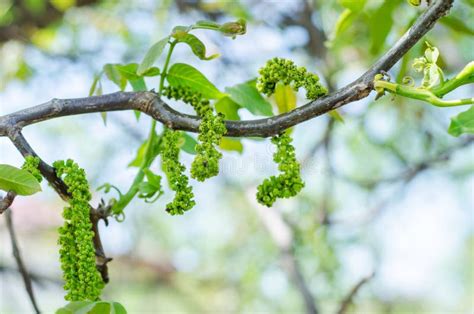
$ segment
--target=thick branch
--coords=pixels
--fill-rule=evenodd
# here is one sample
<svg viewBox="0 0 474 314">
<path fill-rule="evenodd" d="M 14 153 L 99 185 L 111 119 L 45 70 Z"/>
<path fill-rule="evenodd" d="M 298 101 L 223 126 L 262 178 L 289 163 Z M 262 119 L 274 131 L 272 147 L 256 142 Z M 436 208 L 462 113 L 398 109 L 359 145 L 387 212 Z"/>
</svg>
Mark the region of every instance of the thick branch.
<svg viewBox="0 0 474 314">
<path fill-rule="evenodd" d="M 269 118 L 245 121 L 226 121 L 227 131 L 227 136 L 255 136 L 268 137 L 279 133 L 288 128 L 328 112 L 351 102 L 367 97 L 373 88 L 373 77 L 381 71 L 387 71 L 417 42 L 433 27 L 437 20 L 448 12 L 454 0 L 439 0 L 434 3 L 422 14 L 408 31 L 366 72 L 354 82 L 327 96 L 311 102 L 290 112 Z M 25 126 L 51 119 L 65 116 L 89 113 L 134 109 L 145 113 L 169 127 L 175 129 L 197 132 L 200 121 L 198 117 L 179 113 L 162 101 L 155 93 L 149 92 L 130 93 L 126 92 L 121 92 L 101 96 L 73 99 L 54 99 L 44 104 L 0 117 L 0 136 L 6 136 L 14 129 L 20 129 Z"/>
</svg>

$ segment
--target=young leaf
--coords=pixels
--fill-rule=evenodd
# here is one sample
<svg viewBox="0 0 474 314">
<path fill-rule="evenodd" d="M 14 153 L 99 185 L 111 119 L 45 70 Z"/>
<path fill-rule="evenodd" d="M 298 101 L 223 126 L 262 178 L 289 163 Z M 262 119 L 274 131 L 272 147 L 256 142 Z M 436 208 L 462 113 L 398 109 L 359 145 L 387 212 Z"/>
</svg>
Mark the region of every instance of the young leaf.
<svg viewBox="0 0 474 314">
<path fill-rule="evenodd" d="M 223 139 L 222 137 L 219 147 L 222 149 L 228 151 L 235 151 L 241 153 L 243 152 L 243 146 L 240 140 L 228 138 L 224 137 Z"/>
<path fill-rule="evenodd" d="M 379 8 L 375 11 L 369 20 L 369 26 L 371 37 L 371 46 L 370 50 L 372 54 L 378 53 L 384 46 L 387 37 L 391 30 L 394 23 L 392 15 L 395 8 L 399 5 L 399 1 L 383 1 Z"/>
<path fill-rule="evenodd" d="M 145 56 L 143 60 L 139 66 L 137 70 L 137 74 L 141 76 L 149 70 L 160 56 L 169 40 L 169 36 L 167 36 L 154 44 L 148 51 Z"/>
<path fill-rule="evenodd" d="M 279 83 L 276 85 L 275 92 L 275 99 L 278 109 L 278 113 L 280 114 L 288 112 L 296 108 L 296 94 L 294 90 L 289 86 Z"/>
<path fill-rule="evenodd" d="M 238 111 L 241 107 L 234 101 L 229 97 L 227 96 L 223 97 L 217 101 L 214 105 L 215 108 L 218 113 L 220 113 L 224 114 L 226 120 L 240 120 L 240 115 L 239 117 Z"/>
<path fill-rule="evenodd" d="M 132 63 L 128 64 L 124 64 L 126 65 L 118 64 L 114 64 L 115 68 L 119 71 L 120 75 L 124 77 L 127 80 L 135 80 L 140 78 L 141 77 L 137 74 L 138 64 L 136 63 Z"/>
<path fill-rule="evenodd" d="M 41 187 L 39 183 L 35 177 L 31 173 L 26 170 L 21 169 L 8 165 L 4 164 L 0 164 L 0 189 L 7 192 L 12 191 L 19 195 L 31 195 L 37 192 L 41 191 Z"/>
<path fill-rule="evenodd" d="M 362 10 L 364 7 L 367 1 L 368 0 L 339 0 L 340 4 L 345 8 L 350 10 L 354 12 L 358 12 Z"/>
<path fill-rule="evenodd" d="M 172 86 L 186 86 L 192 89 L 197 92 L 201 93 L 204 98 L 211 99 L 218 99 L 226 95 L 218 90 L 203 74 L 193 67 L 187 64 L 177 63 L 172 65 L 168 72 L 167 79 L 168 83 Z"/>
<path fill-rule="evenodd" d="M 127 312 L 123 306 L 120 303 L 111 301 L 112 302 L 102 301 L 74 301 L 69 303 L 65 306 L 57 310 L 55 314 L 127 314 Z"/>
<path fill-rule="evenodd" d="M 123 76 L 114 64 L 108 64 L 104 65 L 103 70 L 106 75 L 109 79 L 111 81 L 117 85 L 122 92 L 125 89 L 127 82 L 126 78 Z"/>
<path fill-rule="evenodd" d="M 273 116 L 272 108 L 271 104 L 266 101 L 261 95 L 256 88 L 254 82 L 248 82 L 240 84 L 231 87 L 227 87 L 226 90 L 232 100 L 242 107 L 248 109 L 253 115 Z"/>
<path fill-rule="evenodd" d="M 204 44 L 202 43 L 200 39 L 193 35 L 188 33 L 186 33 L 179 37 L 178 42 L 186 43 L 186 44 L 190 46 L 193 52 L 196 56 L 202 60 L 211 60 L 216 58 L 219 57 L 219 54 L 216 54 L 206 57 L 206 48 Z"/>
<path fill-rule="evenodd" d="M 456 116 L 451 118 L 451 122 L 448 131 L 448 133 L 456 137 L 462 134 L 474 134 L 474 106 L 472 106 L 466 111 L 462 112 Z"/>
<path fill-rule="evenodd" d="M 341 114 L 340 114 L 338 110 L 331 110 L 333 111 L 329 111 L 328 114 L 330 117 L 339 122 L 344 123 L 344 119 Z"/>
<path fill-rule="evenodd" d="M 185 132 L 182 132 L 182 140 L 181 149 L 187 153 L 194 155 L 198 154 L 197 153 L 195 149 L 195 148 L 198 143 L 195 139 Z"/>
</svg>

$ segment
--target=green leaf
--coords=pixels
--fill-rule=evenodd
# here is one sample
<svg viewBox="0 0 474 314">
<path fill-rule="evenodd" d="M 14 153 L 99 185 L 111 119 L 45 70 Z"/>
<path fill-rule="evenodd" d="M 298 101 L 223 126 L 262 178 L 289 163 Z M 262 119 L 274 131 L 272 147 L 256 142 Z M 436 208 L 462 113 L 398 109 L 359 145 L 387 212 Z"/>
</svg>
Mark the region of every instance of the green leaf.
<svg viewBox="0 0 474 314">
<path fill-rule="evenodd" d="M 146 150 L 147 150 L 148 140 L 145 140 L 140 146 L 137 151 L 136 157 L 128 164 L 128 167 L 141 167 L 144 161 Z M 159 152 L 159 139 L 158 134 L 157 136 L 156 133 L 154 137 L 155 141 L 152 148 L 153 149 L 152 154 L 153 157 L 157 155 Z"/>
<path fill-rule="evenodd" d="M 139 66 L 137 70 L 137 74 L 140 75 L 144 75 L 153 65 L 160 56 L 169 40 L 169 36 L 167 36 L 154 44 L 150 48 Z"/>
<path fill-rule="evenodd" d="M 393 1 L 383 1 L 381 6 L 373 13 L 369 20 L 369 28 L 371 36 L 371 46 L 370 50 L 372 54 L 377 54 L 384 46 L 387 37 L 391 30 L 394 23 L 392 16 L 393 12 L 400 2 L 391 0 Z"/>
<path fill-rule="evenodd" d="M 225 94 L 221 93 L 202 73 L 193 67 L 187 64 L 179 63 L 175 63 L 169 70 L 167 75 L 167 79 L 168 83 L 172 86 L 186 86 L 197 92 L 201 93 L 204 98 L 211 99 L 218 99 L 225 96 Z"/>
<path fill-rule="evenodd" d="M 195 149 L 196 145 L 198 144 L 196 140 L 188 134 L 186 132 L 182 132 L 182 139 L 180 140 L 180 144 L 181 144 L 180 148 L 187 153 L 194 155 L 198 154 L 197 153 Z"/>
<path fill-rule="evenodd" d="M 200 28 L 214 30 L 219 31 L 221 25 L 213 21 L 203 20 L 202 20 L 195 23 L 193 28 Z"/>
<path fill-rule="evenodd" d="M 330 37 L 333 40 L 337 39 L 341 34 L 345 32 L 345 31 L 352 23 L 354 19 L 357 15 L 355 12 L 348 9 L 345 9 L 339 16 L 337 20 L 333 31 Z"/>
<path fill-rule="evenodd" d="M 296 94 L 294 90 L 289 86 L 279 83 L 276 85 L 275 92 L 275 99 L 278 109 L 278 113 L 280 114 L 288 112 L 296 108 Z"/>
<path fill-rule="evenodd" d="M 331 110 L 333 111 L 329 111 L 328 113 L 330 117 L 339 122 L 344 123 L 344 119 L 341 114 L 340 114 L 338 110 Z"/>
<path fill-rule="evenodd" d="M 127 82 L 126 78 L 123 76 L 117 68 L 115 64 L 105 64 L 103 68 L 104 72 L 110 81 L 111 81 L 117 85 L 122 92 L 125 89 Z"/>
<path fill-rule="evenodd" d="M 271 104 L 266 101 L 261 95 L 258 91 L 255 86 L 254 81 L 252 81 L 232 86 L 234 87 L 227 87 L 226 91 L 230 96 L 232 100 L 242 107 L 248 109 L 253 115 L 273 116 L 272 108 Z"/>
<path fill-rule="evenodd" d="M 35 177 L 31 173 L 26 170 L 20 169 L 10 165 L 4 164 L 0 164 L 0 189 L 7 192 L 12 191 L 19 195 L 31 195 L 41 191 L 41 187 L 39 183 Z"/>
<path fill-rule="evenodd" d="M 74 301 L 69 303 L 65 306 L 57 310 L 55 314 L 127 314 L 126 310 L 121 304 L 117 302 L 97 301 Z"/>
<path fill-rule="evenodd" d="M 136 63 L 130 63 L 125 65 L 119 64 L 113 64 L 120 74 L 122 76 L 127 80 L 135 80 L 140 78 L 141 77 L 137 74 L 138 64 Z"/>
<path fill-rule="evenodd" d="M 143 75 L 141 76 L 152 77 L 157 76 L 161 73 L 159 68 L 157 67 L 152 67 L 147 70 L 147 71 L 140 75 Z"/>
<path fill-rule="evenodd" d="M 225 137 L 221 139 L 220 145 L 219 145 L 221 149 L 228 151 L 236 151 L 240 153 L 244 152 L 243 151 L 243 145 L 240 140 L 238 140 Z"/>
<path fill-rule="evenodd" d="M 339 0 L 339 3 L 345 8 L 350 10 L 354 12 L 358 12 L 362 10 L 364 7 L 367 1 L 368 0 Z"/>
<path fill-rule="evenodd" d="M 215 108 L 218 113 L 220 113 L 224 114 L 226 120 L 240 120 L 240 115 L 239 117 L 238 111 L 241 107 L 234 101 L 229 97 L 227 96 L 223 97 L 217 101 L 214 105 Z"/>
<path fill-rule="evenodd" d="M 200 39 L 199 39 L 194 35 L 187 33 L 185 33 L 185 34 L 179 37 L 178 42 L 185 43 L 189 46 L 190 46 L 193 52 L 196 56 L 202 60 L 211 60 L 216 58 L 219 57 L 219 54 L 216 54 L 206 57 L 206 48 L 205 46 Z"/>
<path fill-rule="evenodd" d="M 463 33 L 467 35 L 473 36 L 474 34 L 474 29 L 472 29 L 472 22 L 470 26 L 454 16 L 450 15 L 444 17 L 440 19 L 439 22 L 452 30 L 457 33 Z"/>
<path fill-rule="evenodd" d="M 145 182 L 141 182 L 138 187 L 140 193 L 138 197 L 147 199 L 153 197 L 157 193 L 156 197 L 153 201 L 153 202 L 157 200 L 163 193 L 161 187 L 161 176 L 154 174 L 150 169 L 146 168 L 143 170 L 147 179 L 147 181 Z"/>
<path fill-rule="evenodd" d="M 451 118 L 451 122 L 448 131 L 448 133 L 456 137 L 462 134 L 474 134 L 474 106 L 472 106 L 466 111 L 462 112 L 456 116 Z"/>
<path fill-rule="evenodd" d="M 95 95 L 96 93 L 97 88 L 100 81 L 101 76 L 102 75 L 98 74 L 94 76 L 94 79 L 89 91 L 89 97 Z"/>
</svg>

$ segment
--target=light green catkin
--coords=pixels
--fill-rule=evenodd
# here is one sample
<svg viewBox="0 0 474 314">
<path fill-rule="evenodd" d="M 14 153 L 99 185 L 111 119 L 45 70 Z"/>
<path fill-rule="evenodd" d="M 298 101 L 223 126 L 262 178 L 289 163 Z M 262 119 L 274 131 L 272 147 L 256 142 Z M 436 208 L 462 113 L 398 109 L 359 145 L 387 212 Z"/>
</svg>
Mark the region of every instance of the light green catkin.
<svg viewBox="0 0 474 314">
<path fill-rule="evenodd" d="M 94 233 L 92 230 L 92 224 L 90 220 L 90 210 L 89 203 L 91 196 L 85 171 L 78 166 L 72 159 L 65 161 L 56 161 L 53 165 L 58 176 L 62 178 L 68 188 L 68 192 L 71 196 L 68 206 L 64 208 L 63 215 L 65 222 L 63 226 L 59 228 L 60 261 L 65 283 L 64 288 L 67 292 L 65 299 L 71 301 L 94 301 L 99 300 L 104 284 L 95 264 L 95 250 L 93 244 Z"/>
<path fill-rule="evenodd" d="M 185 87 L 166 87 L 163 93 L 166 97 L 182 101 L 191 105 L 202 119 L 199 128 L 198 143 L 195 148 L 197 153 L 195 158 L 191 166 L 191 177 L 199 181 L 203 181 L 217 175 L 219 171 L 219 161 L 223 156 L 216 148 L 220 143 L 223 136 L 227 131 L 224 122 L 222 113 L 215 115 L 211 106 L 209 100 L 203 98 L 200 93 L 196 93 L 190 89 Z"/>
<path fill-rule="evenodd" d="M 178 143 L 181 137 L 181 132 L 168 129 L 165 129 L 161 144 L 161 149 L 163 169 L 167 176 L 170 187 L 176 193 L 173 201 L 166 205 L 166 211 L 172 215 L 181 215 L 186 211 L 190 210 L 195 204 L 192 188 L 189 184 L 189 179 L 184 173 L 186 167 L 179 162 L 179 154 L 180 150 Z"/>
</svg>

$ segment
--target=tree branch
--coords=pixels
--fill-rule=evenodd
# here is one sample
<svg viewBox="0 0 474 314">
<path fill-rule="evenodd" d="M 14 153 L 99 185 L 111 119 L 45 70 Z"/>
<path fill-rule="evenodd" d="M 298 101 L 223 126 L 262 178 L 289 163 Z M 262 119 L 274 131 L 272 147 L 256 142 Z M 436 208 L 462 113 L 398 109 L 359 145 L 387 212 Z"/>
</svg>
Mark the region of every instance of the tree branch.
<svg viewBox="0 0 474 314">
<path fill-rule="evenodd" d="M 0 214 L 1 214 L 7 210 L 12 204 L 16 196 L 16 193 L 12 191 L 9 191 L 4 197 L 0 197 Z"/>
<path fill-rule="evenodd" d="M 5 213 L 6 224 L 10 235 L 13 254 L 18 267 L 18 269 L 22 276 L 28 296 L 36 313 L 39 314 L 40 311 L 35 298 L 32 286 L 31 279 L 21 256 L 20 250 L 17 241 L 14 229 L 14 225 L 13 225 L 11 209 L 7 209 Z"/>
<path fill-rule="evenodd" d="M 360 77 L 352 83 L 329 95 L 311 102 L 292 111 L 276 116 L 262 119 L 243 121 L 226 121 L 227 136 L 255 136 L 266 137 L 276 135 L 288 128 L 326 113 L 351 102 L 367 97 L 373 89 L 373 79 L 376 74 L 382 71 L 387 71 L 417 42 L 432 28 L 438 19 L 447 14 L 454 0 L 438 0 L 431 5 L 416 21 L 410 29 L 371 67 Z M 170 128 L 194 132 L 198 132 L 200 118 L 178 112 L 169 106 L 153 92 L 121 92 L 101 96 L 73 99 L 54 99 L 42 105 L 22 110 L 0 117 L 0 136 L 7 136 L 11 130 L 20 129 L 28 125 L 55 118 L 65 116 L 89 113 L 123 110 L 140 110 Z"/>
<path fill-rule="evenodd" d="M 373 273 L 368 276 L 363 278 L 353 287 L 349 293 L 343 300 L 341 303 L 339 310 L 338 309 L 337 314 L 345 314 L 349 306 L 353 301 L 353 299 L 358 292 L 361 288 L 364 285 L 369 281 L 375 276 L 375 273 Z"/>
<path fill-rule="evenodd" d="M 39 157 L 26 140 L 18 128 L 14 128 L 9 132 L 8 136 L 17 149 L 24 157 L 31 156 L 38 157 L 40 161 L 38 168 L 43 176 L 51 185 L 57 193 L 64 201 L 68 201 L 70 197 L 67 186 L 62 179 L 57 176 L 54 168 L 47 164 Z M 109 216 L 110 210 L 109 206 L 104 204 L 99 204 L 98 208 L 96 209 L 90 205 L 90 218 L 92 225 L 92 230 L 94 233 L 93 241 L 96 255 L 96 266 L 101 275 L 104 282 L 108 283 L 109 280 L 107 264 L 113 259 L 106 257 L 101 240 L 99 232 L 98 224 L 100 220 L 104 220 L 105 223 L 108 224 L 107 217 Z"/>
</svg>

